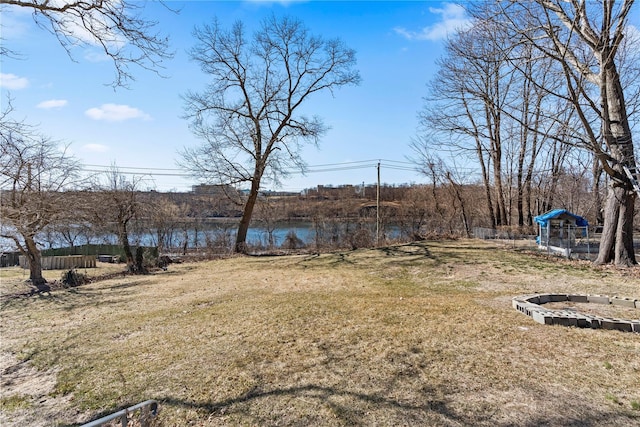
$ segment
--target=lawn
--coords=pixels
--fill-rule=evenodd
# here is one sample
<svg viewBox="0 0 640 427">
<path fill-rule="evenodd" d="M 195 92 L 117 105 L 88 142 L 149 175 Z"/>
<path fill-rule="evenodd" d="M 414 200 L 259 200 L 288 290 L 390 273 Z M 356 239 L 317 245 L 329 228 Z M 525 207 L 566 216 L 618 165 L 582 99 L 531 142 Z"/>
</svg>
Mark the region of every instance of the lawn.
<svg viewBox="0 0 640 427">
<path fill-rule="evenodd" d="M 313 255 L 238 257 L 199 263 L 170 265 L 168 270 L 149 275 L 119 277 L 45 295 L 2 299 L 0 425 L 75 425 L 148 399 L 158 399 L 161 411 L 156 425 L 169 426 L 264 425 L 605 426 L 640 425 L 640 334 L 541 325 L 510 307 L 513 296 L 538 292 L 606 294 L 640 298 L 640 275 L 636 269 L 596 268 L 586 262 L 552 259 L 510 247 L 470 240 L 453 242 L 427 242 L 384 248 Z M 24 278 L 0 271 L 3 289 L 17 289 Z"/>
</svg>

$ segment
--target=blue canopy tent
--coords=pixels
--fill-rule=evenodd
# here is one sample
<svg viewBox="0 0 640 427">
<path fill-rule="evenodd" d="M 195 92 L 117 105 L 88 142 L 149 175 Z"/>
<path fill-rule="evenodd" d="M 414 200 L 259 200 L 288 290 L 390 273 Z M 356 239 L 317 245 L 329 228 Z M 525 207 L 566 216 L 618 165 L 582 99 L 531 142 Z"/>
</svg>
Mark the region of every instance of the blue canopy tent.
<svg viewBox="0 0 640 427">
<path fill-rule="evenodd" d="M 576 237 L 578 233 L 586 237 L 587 247 L 587 252 L 590 253 L 588 230 L 588 223 L 586 219 L 580 216 L 563 209 L 556 209 L 547 212 L 534 218 L 535 222 L 539 225 L 539 233 L 536 239 L 538 244 L 541 249 L 546 249 L 548 253 L 557 252 L 569 257 L 573 251 L 577 248 Z"/>
</svg>

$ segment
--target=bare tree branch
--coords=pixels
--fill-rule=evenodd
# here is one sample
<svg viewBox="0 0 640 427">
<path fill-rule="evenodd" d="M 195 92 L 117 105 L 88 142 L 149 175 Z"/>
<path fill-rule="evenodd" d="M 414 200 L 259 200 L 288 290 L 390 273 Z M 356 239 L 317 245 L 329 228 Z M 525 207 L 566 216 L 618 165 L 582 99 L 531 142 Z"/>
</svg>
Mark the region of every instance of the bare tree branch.
<svg viewBox="0 0 640 427">
<path fill-rule="evenodd" d="M 169 50 L 168 38 L 155 31 L 157 22 L 141 17 L 142 6 L 139 2 L 127 0 L 92 0 L 55 2 L 48 0 L 0 0 L 0 5 L 32 9 L 34 21 L 42 28 L 52 33 L 67 52 L 71 59 L 74 58 L 73 49 L 78 46 L 86 47 L 97 46 L 112 62 L 115 69 L 115 76 L 112 85 L 126 87 L 130 81 L 135 80 L 131 69 L 133 65 L 156 72 L 162 68 L 163 61 L 172 57 L 173 53 Z M 7 55 L 10 51 L 4 47 L 1 55 Z"/>
</svg>

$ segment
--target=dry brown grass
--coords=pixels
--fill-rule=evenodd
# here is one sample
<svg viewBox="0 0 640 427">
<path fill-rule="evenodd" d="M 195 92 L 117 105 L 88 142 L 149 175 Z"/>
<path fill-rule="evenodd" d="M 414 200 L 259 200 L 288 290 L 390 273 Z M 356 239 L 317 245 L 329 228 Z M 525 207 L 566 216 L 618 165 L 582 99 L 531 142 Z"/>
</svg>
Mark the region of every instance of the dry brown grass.
<svg viewBox="0 0 640 427">
<path fill-rule="evenodd" d="M 28 282 L 29 276 L 29 270 L 14 266 L 15 267 L 0 268 L 0 298 L 6 297 L 17 294 L 27 293 L 34 289 Z M 97 262 L 96 268 L 80 268 L 76 269 L 77 272 L 89 278 L 93 278 L 123 272 L 127 269 L 123 264 L 117 264 Z M 51 284 L 61 281 L 62 275 L 65 270 L 43 270 L 43 277 Z"/>
<path fill-rule="evenodd" d="M 595 293 L 640 298 L 640 281 L 636 270 L 619 270 L 550 259 L 475 241 L 418 244 L 319 255 L 276 257 L 241 257 L 196 264 L 178 265 L 155 275 L 115 279 L 35 297 L 5 301 L 2 311 L 2 354 L 17 358 L 11 371 L 34 366 L 42 376 L 55 376 L 55 383 L 42 397 L 20 391 L 18 379 L 2 389 L 0 422 L 17 425 L 12 419 L 27 420 L 30 425 L 51 425 L 85 421 L 147 399 L 160 400 L 160 425 L 282 425 L 603 426 L 640 425 L 640 339 L 637 334 L 540 325 L 511 308 L 511 297 L 536 292 Z M 59 399 L 63 411 L 38 413 L 52 399 Z"/>
</svg>

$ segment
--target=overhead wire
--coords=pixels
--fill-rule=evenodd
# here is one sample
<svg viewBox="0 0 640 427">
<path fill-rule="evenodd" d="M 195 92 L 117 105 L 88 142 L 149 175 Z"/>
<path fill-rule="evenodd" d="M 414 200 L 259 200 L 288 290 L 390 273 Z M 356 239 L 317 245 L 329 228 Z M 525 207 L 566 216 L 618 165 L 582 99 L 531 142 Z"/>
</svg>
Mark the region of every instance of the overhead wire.
<svg viewBox="0 0 640 427">
<path fill-rule="evenodd" d="M 288 174 L 297 174 L 318 173 L 342 171 L 355 170 L 376 167 L 379 161 L 377 160 L 364 160 L 360 161 L 355 161 L 312 165 L 306 166 L 303 170 L 293 169 L 283 171 Z M 163 176 L 192 177 L 192 174 L 183 171 L 185 169 L 169 168 L 152 168 L 146 167 L 116 166 L 115 170 L 127 175 L 144 175 Z M 88 164 L 81 169 L 86 172 L 101 173 L 108 172 L 114 168 L 113 166 Z M 399 169 L 399 167 L 391 165 L 383 165 L 387 168 Z M 408 162 L 388 161 L 389 162 L 404 163 L 409 164 Z M 404 170 L 413 170 L 406 167 Z"/>
</svg>

